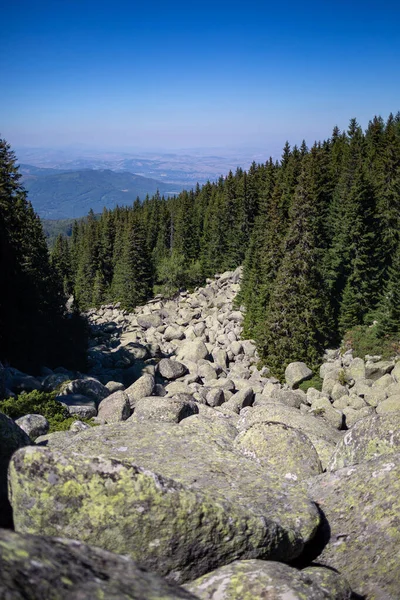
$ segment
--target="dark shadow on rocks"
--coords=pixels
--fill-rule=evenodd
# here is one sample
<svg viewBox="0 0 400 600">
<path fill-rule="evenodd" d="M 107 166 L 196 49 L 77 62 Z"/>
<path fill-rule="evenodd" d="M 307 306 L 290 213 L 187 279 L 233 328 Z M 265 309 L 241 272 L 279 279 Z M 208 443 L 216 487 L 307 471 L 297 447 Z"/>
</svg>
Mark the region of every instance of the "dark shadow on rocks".
<svg viewBox="0 0 400 600">
<path fill-rule="evenodd" d="M 291 562 L 291 566 L 301 569 L 310 566 L 321 553 L 329 541 L 331 536 L 331 529 L 327 519 L 324 513 L 318 504 L 316 503 L 320 517 L 320 524 L 315 535 L 305 546 L 301 555 Z"/>
</svg>

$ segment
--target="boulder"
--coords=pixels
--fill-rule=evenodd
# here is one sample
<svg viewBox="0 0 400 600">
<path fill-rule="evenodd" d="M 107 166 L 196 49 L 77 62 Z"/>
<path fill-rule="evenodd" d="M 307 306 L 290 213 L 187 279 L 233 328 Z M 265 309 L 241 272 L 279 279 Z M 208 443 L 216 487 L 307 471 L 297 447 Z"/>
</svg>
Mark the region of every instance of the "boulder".
<svg viewBox="0 0 400 600">
<path fill-rule="evenodd" d="M 27 434 L 33 442 L 39 436 L 47 434 L 50 426 L 48 420 L 43 416 L 39 414 L 29 414 L 19 418 L 15 421 L 18 426 Z"/>
<path fill-rule="evenodd" d="M 130 417 L 129 422 L 152 421 L 156 421 L 170 423 L 178 423 L 182 420 L 190 416 L 198 413 L 198 406 L 194 400 L 184 400 L 177 397 L 169 398 L 152 397 L 140 398 L 136 403 L 134 414 Z M 188 396 L 192 398 L 190 395 L 182 394 L 182 396 Z"/>
<path fill-rule="evenodd" d="M 177 354 L 177 360 L 196 362 L 195 363 L 202 359 L 207 359 L 209 355 L 209 351 L 202 340 L 198 338 L 194 339 L 196 340 L 183 342 L 179 348 Z"/>
<path fill-rule="evenodd" d="M 349 367 L 345 371 L 345 375 L 346 381 L 353 381 L 357 382 L 359 380 L 366 378 L 366 372 L 365 363 L 363 359 L 359 358 L 354 358 L 351 363 Z"/>
<path fill-rule="evenodd" d="M 16 372 L 11 378 L 7 385 L 12 391 L 17 393 L 24 392 L 29 392 L 42 389 L 42 383 L 37 379 L 31 376 L 21 372 Z"/>
<path fill-rule="evenodd" d="M 207 404 L 212 407 L 220 406 L 221 405 L 225 402 L 225 398 L 224 391 L 220 388 L 212 388 L 207 391 L 206 398 Z"/>
<path fill-rule="evenodd" d="M 354 592 L 364 598 L 392 600 L 397 599 L 400 588 L 400 530 L 399 526 L 400 500 L 400 454 L 391 454 L 309 479 L 309 494 L 319 505 L 325 516 L 325 528 L 321 532 L 321 539 L 325 545 L 316 559 L 318 563 L 337 570 L 346 577 Z"/>
<path fill-rule="evenodd" d="M 382 455 L 386 455 L 400 452 L 400 412 L 395 414 L 373 415 L 358 420 L 348 432 L 344 436 L 336 448 L 332 456 L 327 469 L 329 471 L 333 471 L 338 469 L 374 459 Z"/>
<path fill-rule="evenodd" d="M 234 446 L 245 455 L 256 460 L 265 466 L 268 470 L 272 470 L 288 481 L 301 481 L 322 472 L 321 464 L 315 448 L 307 436 L 299 430 L 280 423 L 267 422 L 254 425 L 237 436 L 234 442 Z"/>
<path fill-rule="evenodd" d="M 326 568 L 320 567 L 309 568 L 301 571 L 284 564 L 271 561 L 253 560 L 237 560 L 228 565 L 223 566 L 184 586 L 189 591 L 201 600 L 256 600 L 260 599 L 283 600 L 350 600 L 352 596 L 351 588 L 344 577 Z"/>
<path fill-rule="evenodd" d="M 245 414 L 241 414 L 238 425 L 239 430 L 244 430 L 250 427 L 256 423 L 271 422 L 279 422 L 299 430 L 306 434 L 314 446 L 321 461 L 322 467 L 325 469 L 333 453 L 337 443 L 341 438 L 341 434 L 325 421 L 310 414 L 301 414 L 299 410 L 284 405 L 276 402 L 270 402 L 255 408 L 245 409 Z"/>
<path fill-rule="evenodd" d="M 168 326 L 165 331 L 164 334 L 164 338 L 166 341 L 181 340 L 185 337 L 185 334 L 183 328 L 179 327 Z"/>
<path fill-rule="evenodd" d="M 16 450 L 32 443 L 28 436 L 11 418 L 0 412 L 0 527 L 10 527 L 12 524 L 12 514 L 7 492 L 7 470 L 11 457 Z"/>
<path fill-rule="evenodd" d="M 142 398 L 151 396 L 153 393 L 155 385 L 155 380 L 153 375 L 146 373 L 140 377 L 130 386 L 125 390 L 125 394 L 127 395 L 131 410 L 134 410 L 137 401 Z"/>
<path fill-rule="evenodd" d="M 363 408 L 357 409 L 347 406 L 342 411 L 344 416 L 344 420 L 345 426 L 348 429 L 352 428 L 358 421 L 375 413 L 374 407 L 368 406 Z"/>
<path fill-rule="evenodd" d="M 366 377 L 369 379 L 376 380 L 380 378 L 386 374 L 391 372 L 394 367 L 393 361 L 379 361 L 375 362 L 366 362 Z"/>
<path fill-rule="evenodd" d="M 308 368 L 306 364 L 302 362 L 292 362 L 286 367 L 285 372 L 285 380 L 289 387 L 294 388 L 304 381 L 310 379 L 313 375 L 312 370 Z"/>
<path fill-rule="evenodd" d="M 289 560 L 301 551 L 301 543 L 293 531 L 286 531 L 275 522 L 249 512 L 238 504 L 216 501 L 207 495 L 127 461 L 58 452 L 45 448 L 32 447 L 15 452 L 10 465 L 10 491 L 16 531 L 20 533 L 30 532 L 53 536 L 76 537 L 83 542 L 96 545 L 105 550 L 128 555 L 145 567 L 180 583 L 200 576 L 217 567 L 238 557 L 245 558 L 258 557 Z"/>
<path fill-rule="evenodd" d="M 144 329 L 146 330 L 152 327 L 156 328 L 162 325 L 162 320 L 159 314 L 153 313 L 151 314 L 146 314 L 138 315 L 137 320 L 138 325 Z"/>
<path fill-rule="evenodd" d="M 115 381 L 108 381 L 105 385 L 105 387 L 109 390 L 110 394 L 112 394 L 118 391 L 122 391 L 126 388 L 125 387 L 123 384 L 123 383 Z"/>
<path fill-rule="evenodd" d="M 400 394 L 390 396 L 379 403 L 376 408 L 376 411 L 378 414 L 395 413 L 400 411 Z"/>
<path fill-rule="evenodd" d="M 232 396 L 228 401 L 224 403 L 224 408 L 231 410 L 236 413 L 239 414 L 242 408 L 247 407 L 252 405 L 254 400 L 254 393 L 252 387 L 246 387 L 248 388 L 239 391 L 232 395 Z"/>
<path fill-rule="evenodd" d="M 177 361 L 165 358 L 160 360 L 158 364 L 158 371 L 162 377 L 168 380 L 174 380 L 185 375 L 188 371 L 187 367 L 181 363 Z"/>
<path fill-rule="evenodd" d="M 313 537 L 319 522 L 319 517 L 314 504 L 310 501 L 301 487 L 291 485 L 235 450 L 232 442 L 209 431 L 200 430 L 195 436 L 179 424 L 159 423 L 153 421 L 131 422 L 95 427 L 67 438 L 47 438 L 48 448 L 60 449 L 69 454 L 79 452 L 91 455 L 129 460 L 142 467 L 173 479 L 211 496 L 217 501 L 229 501 L 238 506 L 246 507 L 247 512 L 262 516 L 279 524 L 287 530 L 296 530 L 296 535 L 294 539 L 307 541 Z M 206 406 L 198 405 L 199 410 L 204 409 L 209 413 L 215 414 L 216 410 Z"/>
<path fill-rule="evenodd" d="M 101 383 L 97 379 L 90 377 L 73 380 L 63 384 L 59 393 L 59 397 L 62 396 L 78 394 L 85 396 L 97 403 L 98 403 L 109 395 L 110 391 Z"/>
<path fill-rule="evenodd" d="M 0 569 L 1 573 L 0 598 L 16 600 L 40 600 L 54 598 L 58 600 L 92 600 L 99 598 L 110 600 L 131 600 L 148 599 L 154 600 L 197 599 L 191 593 L 153 573 L 149 572 L 127 556 L 122 556 L 85 544 L 80 541 L 16 533 L 11 531 L 0 530 L 0 545 L 5 551 L 0 552 Z"/>
<path fill-rule="evenodd" d="M 125 392 L 120 390 L 115 392 L 100 402 L 98 409 L 98 418 L 106 423 L 112 423 L 124 421 L 130 417 L 131 409 L 128 396 Z"/>
</svg>

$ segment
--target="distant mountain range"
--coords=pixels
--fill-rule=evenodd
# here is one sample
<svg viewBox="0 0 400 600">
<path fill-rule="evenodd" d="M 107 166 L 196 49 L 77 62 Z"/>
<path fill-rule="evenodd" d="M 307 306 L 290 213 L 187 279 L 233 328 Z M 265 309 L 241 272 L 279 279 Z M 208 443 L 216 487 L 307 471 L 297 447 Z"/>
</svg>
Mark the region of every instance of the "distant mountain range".
<svg viewBox="0 0 400 600">
<path fill-rule="evenodd" d="M 50 168 L 43 168 L 30 165 L 22 164 L 19 169 L 23 177 L 22 182 L 28 193 L 28 197 L 39 216 L 45 219 L 55 219 L 76 218 L 86 215 L 91 208 L 97 214 L 105 208 L 112 208 L 118 205 L 130 205 L 138 196 L 142 201 L 148 193 L 149 197 L 159 191 L 161 195 L 170 195 L 179 193 L 185 186 L 161 182 L 157 180 L 126 172 L 116 172 L 109 169 L 96 169 L 66 170 Z"/>
</svg>

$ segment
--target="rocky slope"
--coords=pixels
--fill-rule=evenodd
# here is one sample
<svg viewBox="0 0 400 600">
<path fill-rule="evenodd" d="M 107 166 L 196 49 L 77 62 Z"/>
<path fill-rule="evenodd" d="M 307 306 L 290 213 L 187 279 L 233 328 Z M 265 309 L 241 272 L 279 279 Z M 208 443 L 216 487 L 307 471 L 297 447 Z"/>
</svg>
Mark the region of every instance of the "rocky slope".
<svg viewBox="0 0 400 600">
<path fill-rule="evenodd" d="M 55 598 L 167 598 L 230 599 L 284 598 L 393 600 L 398 598 L 400 554 L 400 362 L 353 358 L 351 353 L 328 352 L 320 370 L 322 389 L 298 390 L 298 385 L 313 374 L 302 362 L 289 365 L 284 386 L 258 366 L 258 357 L 252 340 L 241 340 L 242 313 L 232 306 L 242 276 L 239 268 L 208 281 L 205 287 L 170 300 L 157 299 L 129 314 L 112 305 L 88 312 L 92 335 L 89 352 L 90 372 L 86 375 L 58 369 L 35 378 L 7 368 L 1 372 L 0 383 L 9 395 L 24 389 L 60 390 L 58 398 L 76 418 L 93 416 L 99 425 L 92 428 L 78 420 L 69 431 L 41 435 L 39 417 L 25 417 L 17 422 L 0 415 L 1 463 L 4 507 L 6 467 L 9 462 L 9 494 L 16 533 L 4 530 L 0 536 L 1 598 L 44 598 L 51 583 Z"/>
</svg>

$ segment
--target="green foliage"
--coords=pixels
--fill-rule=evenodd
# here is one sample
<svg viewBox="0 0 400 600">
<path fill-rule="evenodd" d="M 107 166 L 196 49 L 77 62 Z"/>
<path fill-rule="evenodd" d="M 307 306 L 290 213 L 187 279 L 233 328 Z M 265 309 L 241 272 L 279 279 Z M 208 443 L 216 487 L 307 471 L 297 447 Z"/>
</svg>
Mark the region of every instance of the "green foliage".
<svg viewBox="0 0 400 600">
<path fill-rule="evenodd" d="M 354 356 L 364 358 L 366 354 L 373 355 L 381 355 L 383 359 L 388 359 L 394 356 L 400 352 L 400 336 L 380 336 L 376 325 L 370 326 L 364 325 L 360 325 L 353 328 L 345 333 L 342 348 L 343 352 L 352 348 Z"/>
<path fill-rule="evenodd" d="M 39 414 L 45 417 L 49 422 L 50 426 L 49 433 L 56 431 L 64 431 L 69 429 L 71 425 L 78 418 L 70 416 L 67 408 L 62 405 L 59 401 L 55 400 L 56 392 L 47 393 L 38 391 L 33 391 L 29 393 L 22 392 L 17 398 L 11 398 L 0 401 L 0 411 L 15 420 L 28 414 Z M 79 419 L 93 425 L 90 419 Z"/>
<path fill-rule="evenodd" d="M 298 388 L 306 393 L 309 388 L 313 388 L 319 391 L 323 391 L 322 390 L 323 379 L 317 374 L 314 374 L 312 378 L 303 382 L 299 384 Z"/>
</svg>

